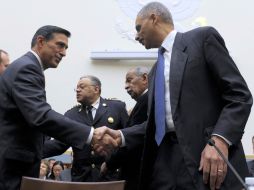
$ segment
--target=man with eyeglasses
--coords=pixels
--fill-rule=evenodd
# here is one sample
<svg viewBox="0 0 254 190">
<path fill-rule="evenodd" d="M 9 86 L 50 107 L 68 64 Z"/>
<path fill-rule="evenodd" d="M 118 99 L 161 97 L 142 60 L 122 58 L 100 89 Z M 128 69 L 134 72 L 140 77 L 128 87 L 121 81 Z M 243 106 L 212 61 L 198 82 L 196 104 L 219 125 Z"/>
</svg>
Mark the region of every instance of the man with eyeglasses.
<svg viewBox="0 0 254 190">
<path fill-rule="evenodd" d="M 77 101 L 81 105 L 76 106 L 65 113 L 65 117 L 66 116 L 74 120 L 97 128 L 102 126 L 106 126 L 110 128 L 115 130 L 119 129 L 124 128 L 127 122 L 128 116 L 126 108 L 125 103 L 118 100 L 107 99 L 101 98 L 101 84 L 100 80 L 96 77 L 91 75 L 87 75 L 80 78 L 80 79 L 75 90 L 76 92 Z M 118 170 L 110 171 L 104 176 L 100 176 L 100 170 L 101 164 L 105 161 L 104 157 L 96 155 L 91 146 L 87 145 L 82 150 L 72 147 L 73 151 L 73 163 L 71 173 L 72 181 L 85 182 L 107 181 L 114 180 L 118 179 Z M 51 140 L 45 142 L 44 149 L 44 157 L 49 157 L 58 155 L 63 153 L 71 146 L 61 142 L 57 140 Z"/>
<path fill-rule="evenodd" d="M 9 56 L 7 52 L 1 49 L 0 50 L 0 75 L 3 73 L 10 63 L 9 58 Z"/>
</svg>

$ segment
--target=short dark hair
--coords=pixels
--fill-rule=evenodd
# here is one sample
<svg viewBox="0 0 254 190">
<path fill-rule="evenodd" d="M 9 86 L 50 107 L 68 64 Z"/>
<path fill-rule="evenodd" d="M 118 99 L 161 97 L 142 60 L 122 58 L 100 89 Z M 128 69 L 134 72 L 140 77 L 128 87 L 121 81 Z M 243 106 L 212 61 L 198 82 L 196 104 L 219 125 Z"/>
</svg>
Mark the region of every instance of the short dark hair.
<svg viewBox="0 0 254 190">
<path fill-rule="evenodd" d="M 31 43 L 31 48 L 35 46 L 37 37 L 39 36 L 43 36 L 47 41 L 52 39 L 53 38 L 53 34 L 56 33 L 60 33 L 65 35 L 69 38 L 71 35 L 71 33 L 67 30 L 57 26 L 47 25 L 45 26 L 44 26 L 38 29 L 34 35 Z"/>
<path fill-rule="evenodd" d="M 0 50 L 0 65 L 2 62 L 2 58 L 1 54 L 3 53 L 7 55 L 9 54 L 5 51 L 1 49 Z"/>
</svg>

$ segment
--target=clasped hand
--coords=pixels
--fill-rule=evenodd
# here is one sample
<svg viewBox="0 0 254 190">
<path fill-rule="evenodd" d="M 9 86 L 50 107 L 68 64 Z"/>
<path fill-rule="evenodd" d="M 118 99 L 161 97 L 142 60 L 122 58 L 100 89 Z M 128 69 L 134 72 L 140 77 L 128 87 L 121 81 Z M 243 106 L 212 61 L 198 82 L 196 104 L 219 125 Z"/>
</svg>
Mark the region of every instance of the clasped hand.
<svg viewBox="0 0 254 190">
<path fill-rule="evenodd" d="M 121 136 L 120 131 L 111 129 L 105 126 L 94 129 L 94 132 L 91 144 L 94 151 L 98 154 L 102 156 L 109 157 L 114 149 L 115 149 L 121 145 Z"/>
</svg>

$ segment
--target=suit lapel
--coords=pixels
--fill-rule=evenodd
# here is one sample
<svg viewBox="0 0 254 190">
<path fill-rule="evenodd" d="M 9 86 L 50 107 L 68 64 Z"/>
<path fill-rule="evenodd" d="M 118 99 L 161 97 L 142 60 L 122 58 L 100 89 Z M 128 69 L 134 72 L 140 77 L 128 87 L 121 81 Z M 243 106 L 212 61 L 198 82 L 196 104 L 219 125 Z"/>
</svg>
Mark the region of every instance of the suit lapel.
<svg viewBox="0 0 254 190">
<path fill-rule="evenodd" d="M 178 33 L 177 33 L 173 47 L 172 51 L 170 67 L 170 96 L 171 106 L 172 116 L 174 116 L 178 102 L 181 88 L 183 75 L 185 66 L 187 61 L 188 56 L 187 55 L 184 51 L 186 47 L 186 46 L 182 44 L 182 34 Z"/>
<path fill-rule="evenodd" d="M 79 110 L 79 116 L 81 117 L 81 121 L 85 121 L 83 122 L 88 125 L 92 125 L 92 123 L 91 123 L 89 118 L 88 117 L 86 110 L 86 108 L 82 106 Z"/>
<path fill-rule="evenodd" d="M 24 55 L 27 56 L 31 59 L 32 59 L 33 63 L 35 63 L 35 64 L 38 68 L 39 71 L 40 69 L 40 72 L 43 78 L 43 86 L 45 89 L 45 78 L 43 70 L 38 60 L 33 53 L 29 51 L 30 52 L 28 52 Z"/>
<path fill-rule="evenodd" d="M 106 101 L 102 98 L 100 98 L 100 103 L 98 109 L 97 108 L 96 113 L 93 123 L 93 125 L 97 124 L 95 123 L 98 122 L 99 119 L 104 115 L 107 110 L 107 105 Z"/>
</svg>

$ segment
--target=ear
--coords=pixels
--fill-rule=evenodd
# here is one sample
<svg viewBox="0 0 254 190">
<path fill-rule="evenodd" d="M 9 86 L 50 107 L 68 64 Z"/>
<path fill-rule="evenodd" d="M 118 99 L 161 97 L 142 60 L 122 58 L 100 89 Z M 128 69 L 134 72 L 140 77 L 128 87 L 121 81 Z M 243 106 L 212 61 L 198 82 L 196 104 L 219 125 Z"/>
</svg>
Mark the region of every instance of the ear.
<svg viewBox="0 0 254 190">
<path fill-rule="evenodd" d="M 149 74 L 145 73 L 142 75 L 142 79 L 144 83 L 148 83 L 148 75 Z"/>
<path fill-rule="evenodd" d="M 42 47 L 44 45 L 45 41 L 45 37 L 44 37 L 41 35 L 39 35 L 36 40 L 37 41 L 37 45 L 38 47 Z"/>
<path fill-rule="evenodd" d="M 153 13 L 150 15 L 150 18 L 154 24 L 158 22 L 158 16 Z"/>
<path fill-rule="evenodd" d="M 94 88 L 96 92 L 100 93 L 99 92 L 99 86 L 93 86 L 96 88 Z"/>
</svg>

